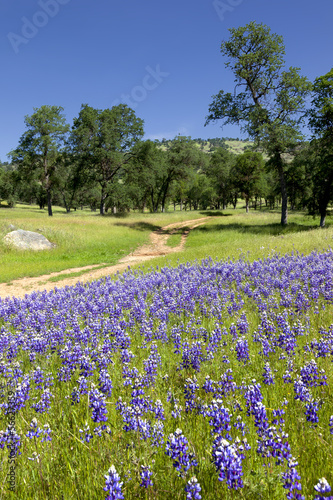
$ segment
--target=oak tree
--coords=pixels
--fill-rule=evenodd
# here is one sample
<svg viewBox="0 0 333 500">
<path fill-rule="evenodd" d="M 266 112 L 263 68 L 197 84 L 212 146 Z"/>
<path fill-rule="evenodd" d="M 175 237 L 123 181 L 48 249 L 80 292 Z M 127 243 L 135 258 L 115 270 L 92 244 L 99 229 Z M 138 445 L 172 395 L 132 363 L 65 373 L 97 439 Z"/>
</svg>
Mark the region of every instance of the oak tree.
<svg viewBox="0 0 333 500">
<path fill-rule="evenodd" d="M 271 32 L 270 28 L 263 24 L 252 22 L 243 27 L 229 29 L 231 35 L 228 41 L 223 41 L 221 45 L 221 54 L 226 57 L 225 66 L 231 70 L 235 77 L 235 86 L 233 92 L 226 92 L 222 90 L 214 96 L 209 108 L 206 124 L 211 121 L 222 120 L 222 124 L 236 124 L 263 148 L 270 158 L 270 164 L 277 172 L 279 176 L 282 202 L 281 224 L 287 224 L 287 187 L 285 177 L 285 163 L 283 155 L 301 139 L 301 120 L 304 113 L 305 99 L 311 89 L 311 83 L 299 73 L 300 69 L 294 67 L 284 70 L 284 58 L 285 50 L 282 37 Z"/>
</svg>

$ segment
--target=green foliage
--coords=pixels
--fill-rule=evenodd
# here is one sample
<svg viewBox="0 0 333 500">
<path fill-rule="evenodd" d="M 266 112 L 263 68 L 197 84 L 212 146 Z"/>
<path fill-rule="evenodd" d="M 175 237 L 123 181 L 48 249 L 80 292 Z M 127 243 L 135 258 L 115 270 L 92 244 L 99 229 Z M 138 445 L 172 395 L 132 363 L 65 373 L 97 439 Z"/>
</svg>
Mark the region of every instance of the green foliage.
<svg viewBox="0 0 333 500">
<path fill-rule="evenodd" d="M 101 110 L 95 109 L 85 104 L 81 108 L 78 118 L 75 119 L 70 139 L 71 153 L 79 161 L 82 175 L 89 181 L 93 181 L 99 184 L 101 190 L 100 199 L 100 215 L 104 214 L 106 200 L 110 196 L 109 188 L 111 183 L 116 181 L 117 177 L 129 162 L 132 155 L 131 151 L 133 147 L 143 136 L 143 120 L 137 118 L 134 111 L 126 105 L 121 104 L 110 109 Z"/>
<path fill-rule="evenodd" d="M 308 114 L 309 118 L 309 125 L 313 133 L 314 140 L 312 142 L 312 148 L 314 149 L 316 157 L 314 174 L 313 178 L 314 190 L 313 195 L 318 206 L 321 219 L 320 225 L 324 227 L 328 203 L 333 200 L 333 67 L 327 74 L 316 79 L 313 88 L 313 92 L 312 107 Z"/>
<path fill-rule="evenodd" d="M 206 168 L 206 173 L 216 191 L 218 203 L 218 209 L 221 203 L 224 209 L 228 203 L 232 195 L 233 187 L 230 175 L 230 173 L 235 161 L 235 156 L 231 153 L 223 148 L 218 148 L 211 156 L 210 161 Z"/>
<path fill-rule="evenodd" d="M 58 166 L 60 159 L 60 154 L 64 145 L 69 127 L 65 120 L 63 113 L 63 108 L 59 106 L 49 106 L 45 105 L 38 108 L 34 108 L 34 113 L 25 117 L 26 132 L 21 136 L 18 147 L 10 153 L 12 161 L 16 163 L 23 176 L 26 176 L 30 180 L 37 175 L 38 180 L 46 191 L 48 202 L 48 213 L 52 216 L 52 190 L 57 174 Z"/>
<path fill-rule="evenodd" d="M 264 162 L 262 155 L 260 153 L 248 151 L 237 157 L 232 172 L 232 178 L 234 184 L 244 197 L 246 202 L 246 211 L 249 212 L 249 200 L 255 193 L 259 191 L 259 186 L 261 178 L 263 174 Z"/>
</svg>

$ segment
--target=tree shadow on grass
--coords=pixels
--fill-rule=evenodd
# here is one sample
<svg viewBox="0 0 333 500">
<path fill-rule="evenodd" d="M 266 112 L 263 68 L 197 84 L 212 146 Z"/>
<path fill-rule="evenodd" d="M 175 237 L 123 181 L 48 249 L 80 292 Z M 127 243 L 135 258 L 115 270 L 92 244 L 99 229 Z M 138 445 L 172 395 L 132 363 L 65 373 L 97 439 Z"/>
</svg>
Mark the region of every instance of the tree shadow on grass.
<svg viewBox="0 0 333 500">
<path fill-rule="evenodd" d="M 226 217 L 228 216 L 232 216 L 233 214 L 228 213 L 224 213 L 221 211 L 217 211 L 203 210 L 199 212 L 202 215 L 212 217 L 222 216 Z"/>
<path fill-rule="evenodd" d="M 120 226 L 136 230 L 143 231 L 157 231 L 161 229 L 161 226 L 155 225 L 150 223 L 139 221 L 137 222 L 128 223 L 122 222 L 117 222 L 113 225 L 118 226 Z"/>
<path fill-rule="evenodd" d="M 224 231 L 235 231 L 239 233 L 247 234 L 262 235 L 278 236 L 282 235 L 298 233 L 304 231 L 311 231 L 315 229 L 318 229 L 318 225 L 306 225 L 294 223 L 290 223 L 286 226 L 282 226 L 278 223 L 257 225 L 248 225 L 237 223 L 230 224 L 213 224 L 205 226 L 200 226 L 192 230 L 205 233 Z"/>
</svg>

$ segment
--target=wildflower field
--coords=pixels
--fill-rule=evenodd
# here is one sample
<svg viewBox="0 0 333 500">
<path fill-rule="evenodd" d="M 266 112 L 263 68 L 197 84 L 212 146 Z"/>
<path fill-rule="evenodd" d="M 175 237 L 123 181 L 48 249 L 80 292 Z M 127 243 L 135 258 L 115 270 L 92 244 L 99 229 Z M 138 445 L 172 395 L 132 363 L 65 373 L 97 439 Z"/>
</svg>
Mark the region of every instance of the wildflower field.
<svg viewBox="0 0 333 500">
<path fill-rule="evenodd" d="M 27 499 L 85 499 L 180 498 L 311 499 L 329 498 L 333 477 L 332 457 L 333 451 L 333 252 L 329 250 L 324 253 L 273 255 L 251 263 L 243 259 L 218 261 L 212 259 L 142 272 L 137 270 L 86 284 L 27 295 L 25 299 L 4 299 L 0 301 L 0 344 L 1 448 L 0 497 Z"/>
</svg>

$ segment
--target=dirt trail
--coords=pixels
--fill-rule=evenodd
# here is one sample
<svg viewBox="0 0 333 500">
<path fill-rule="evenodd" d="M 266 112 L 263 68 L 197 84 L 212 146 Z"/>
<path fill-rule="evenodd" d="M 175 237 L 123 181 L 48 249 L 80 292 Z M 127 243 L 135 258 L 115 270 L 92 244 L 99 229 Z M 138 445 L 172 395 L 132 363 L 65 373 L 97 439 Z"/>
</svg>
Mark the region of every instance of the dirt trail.
<svg viewBox="0 0 333 500">
<path fill-rule="evenodd" d="M 164 256 L 171 253 L 182 251 L 185 245 L 186 239 L 190 230 L 203 224 L 210 217 L 204 217 L 199 219 L 189 220 L 179 223 L 172 223 L 150 234 L 150 242 L 140 247 L 130 254 L 120 259 L 117 264 L 97 269 L 101 264 L 69 269 L 60 272 L 56 272 L 36 277 L 28 277 L 14 280 L 10 283 L 0 283 L 0 297 L 4 298 L 8 296 L 13 297 L 23 298 L 25 294 L 40 290 L 45 290 L 49 291 L 56 287 L 60 288 L 74 285 L 78 282 L 86 282 L 123 271 L 131 265 L 137 264 L 154 258 L 160 256 Z M 174 247 L 167 246 L 167 241 L 170 235 L 175 233 L 181 228 L 187 228 L 182 232 L 180 245 Z M 87 271 L 80 275 L 80 276 L 65 278 L 57 282 L 48 281 L 50 278 L 83 271 Z"/>
</svg>

